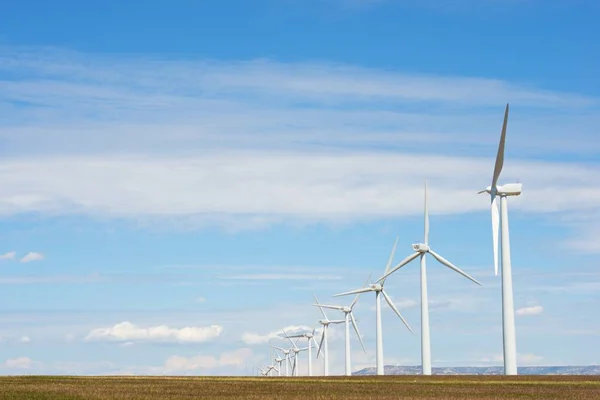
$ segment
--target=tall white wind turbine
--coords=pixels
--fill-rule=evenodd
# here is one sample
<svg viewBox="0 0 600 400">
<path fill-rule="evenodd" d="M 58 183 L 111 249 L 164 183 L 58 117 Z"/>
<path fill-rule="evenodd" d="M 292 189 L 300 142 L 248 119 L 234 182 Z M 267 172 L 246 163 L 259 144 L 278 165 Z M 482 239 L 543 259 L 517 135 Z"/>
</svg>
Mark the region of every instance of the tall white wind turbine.
<svg viewBox="0 0 600 400">
<path fill-rule="evenodd" d="M 347 376 L 351 376 L 351 363 L 350 340 L 350 322 L 353 327 L 360 342 L 362 349 L 366 353 L 364 345 L 353 314 L 353 309 L 360 295 L 361 294 L 357 294 L 350 306 L 326 305 L 320 305 L 320 307 L 338 310 L 344 313 L 345 321 L 345 372 Z M 365 286 L 368 281 L 365 282 Z"/>
<path fill-rule="evenodd" d="M 377 281 L 380 283 L 373 283 L 366 287 L 334 295 L 334 297 L 355 294 L 370 292 L 375 292 L 376 296 L 376 375 L 384 375 L 383 348 L 381 314 L 381 306 L 380 295 L 384 295 L 383 296 L 390 307 L 398 316 L 409 330 L 412 334 L 412 330 L 384 290 L 385 277 Z M 389 272 L 394 255 L 398 240 L 397 237 L 385 270 L 385 275 Z"/>
<path fill-rule="evenodd" d="M 324 357 L 324 376 L 329 376 L 329 368 L 328 335 L 329 324 L 337 324 L 344 323 L 346 320 L 329 320 L 324 310 L 321 306 L 315 294 L 313 292 L 313 296 L 315 300 L 316 306 L 318 306 L 324 318 L 317 321 L 322 325 L 322 332 L 320 341 L 317 353 L 317 359 L 322 350 Z"/>
<path fill-rule="evenodd" d="M 496 277 L 498 273 L 498 234 L 499 222 L 501 224 L 502 300 L 503 351 L 504 355 L 504 375 L 517 375 L 517 363 L 516 338 L 514 316 L 514 306 L 512 282 L 512 273 L 509 234 L 508 209 L 508 197 L 521 195 L 522 189 L 522 183 L 511 183 L 500 186 L 496 184 L 503 167 L 504 159 L 505 140 L 509 110 L 509 105 L 507 102 L 504 118 L 491 186 L 477 193 L 489 193 L 491 197 L 491 211 L 493 242 L 494 266 Z M 499 214 L 497 202 L 498 197 L 501 210 L 501 219 Z"/>
<path fill-rule="evenodd" d="M 428 243 L 429 235 L 429 221 L 427 199 L 427 182 L 425 182 L 424 219 L 424 243 L 413 244 L 414 253 L 407 257 L 384 275 L 378 282 L 385 279 L 390 275 L 420 256 L 421 310 L 421 341 L 422 375 L 431 375 L 431 353 L 430 334 L 429 315 L 427 285 L 426 262 L 426 256 L 427 252 L 443 265 L 459 273 L 479 285 L 481 285 L 479 282 L 463 271 L 438 254 L 431 249 Z"/>
</svg>

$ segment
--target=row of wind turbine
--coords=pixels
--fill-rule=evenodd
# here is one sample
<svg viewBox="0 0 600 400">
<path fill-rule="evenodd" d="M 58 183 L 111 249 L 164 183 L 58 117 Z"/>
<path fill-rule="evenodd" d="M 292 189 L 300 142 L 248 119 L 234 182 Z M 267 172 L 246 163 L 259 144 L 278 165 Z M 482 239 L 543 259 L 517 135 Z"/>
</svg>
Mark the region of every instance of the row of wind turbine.
<svg viewBox="0 0 600 400">
<path fill-rule="evenodd" d="M 434 251 L 429 244 L 429 218 L 427 188 L 427 181 L 425 181 L 424 192 L 424 242 L 412 245 L 412 253 L 393 267 L 392 264 L 398 241 L 397 237 L 383 275 L 376 281 L 369 284 L 370 276 L 361 288 L 333 295 L 333 297 L 352 295 L 357 295 L 349 306 L 320 304 L 315 295 L 315 304 L 321 311 L 323 318 L 318 321 L 322 326 L 321 338 L 318 345 L 317 358 L 323 352 L 324 364 L 324 376 L 329 375 L 328 343 L 328 329 L 331 324 L 345 323 L 345 374 L 351 376 L 350 327 L 351 323 L 365 352 L 365 348 L 352 311 L 362 293 L 375 292 L 376 330 L 376 375 L 384 375 L 381 309 L 381 295 L 412 334 L 412 330 L 400 312 L 384 289 L 386 279 L 417 258 L 420 258 L 421 349 L 422 375 L 432 375 L 432 370 L 426 259 L 427 253 L 439 263 L 481 286 L 480 282 Z M 521 195 L 522 183 L 513 183 L 498 185 L 498 179 L 503 168 L 505 143 L 509 108 L 507 103 L 491 186 L 478 193 L 489 193 L 491 197 L 491 206 L 494 271 L 498 276 L 498 231 L 501 227 L 500 245 L 501 249 L 503 350 L 504 354 L 504 375 L 517 375 L 515 325 L 508 220 L 507 197 Z M 288 351 L 280 347 L 274 347 L 284 353 L 285 357 L 276 359 L 280 366 L 283 359 L 290 360 L 291 351 L 294 355 L 293 370 L 298 377 L 298 352 L 308 349 L 308 374 L 312 376 L 312 361 L 311 350 L 314 340 L 314 331 L 291 336 L 285 335 L 293 345 Z M 344 312 L 344 320 L 329 320 L 324 310 L 326 308 Z M 308 338 L 308 347 L 299 349 L 291 338 Z M 267 374 L 275 367 L 269 367 Z"/>
</svg>

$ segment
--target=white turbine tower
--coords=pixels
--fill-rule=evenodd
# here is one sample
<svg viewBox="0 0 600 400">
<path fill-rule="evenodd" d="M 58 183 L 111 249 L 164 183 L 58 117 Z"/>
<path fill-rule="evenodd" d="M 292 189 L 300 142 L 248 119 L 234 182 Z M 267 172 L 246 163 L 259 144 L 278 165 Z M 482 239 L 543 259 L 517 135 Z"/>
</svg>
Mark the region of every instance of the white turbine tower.
<svg viewBox="0 0 600 400">
<path fill-rule="evenodd" d="M 316 304 L 319 308 L 324 318 L 317 321 L 323 326 L 322 333 L 317 353 L 317 359 L 323 348 L 324 358 L 324 376 L 329 376 L 329 365 L 328 338 L 328 329 L 330 324 L 337 324 L 344 323 L 346 320 L 329 320 L 314 293 L 313 292 L 313 296 Z"/>
<path fill-rule="evenodd" d="M 514 307 L 509 233 L 508 210 L 508 197 L 521 195 L 522 189 L 522 183 L 511 183 L 500 186 L 496 185 L 503 166 L 504 158 L 505 140 L 509 110 L 509 105 L 507 102 L 504 118 L 491 186 L 478 193 L 489 193 L 491 197 L 491 213 L 493 237 L 493 247 L 495 275 L 498 276 L 498 233 L 499 223 L 501 223 L 502 298 L 502 317 L 503 335 L 504 375 L 517 375 L 517 363 L 516 338 L 514 316 Z M 501 209 L 501 219 L 498 211 L 497 200 L 498 196 Z"/>
<path fill-rule="evenodd" d="M 380 294 L 382 294 L 389 306 L 399 317 L 412 334 L 413 331 L 391 300 L 391 298 L 385 293 L 384 288 L 385 278 L 381 278 L 379 283 L 373 283 L 367 287 L 365 287 L 351 291 L 334 295 L 334 297 L 355 294 L 370 292 L 375 292 L 376 296 L 376 371 L 377 375 L 384 375 L 383 352 L 382 327 L 381 318 L 381 303 Z M 397 244 L 398 239 L 397 237 L 385 270 L 385 275 L 389 272 Z"/>
<path fill-rule="evenodd" d="M 390 275 L 420 256 L 421 306 L 421 341 L 422 375 L 431 375 L 431 354 L 430 333 L 426 267 L 426 256 L 427 252 L 443 265 L 459 273 L 479 285 L 480 283 L 431 249 L 428 243 L 429 235 L 429 221 L 427 201 L 427 184 L 425 181 L 424 219 L 424 243 L 413 244 L 414 253 L 404 259 L 392 269 L 387 272 L 378 282 L 385 279 Z"/>
<path fill-rule="evenodd" d="M 308 339 L 308 376 L 312 376 L 312 352 L 313 342 L 315 341 L 314 337 L 315 329 L 312 330 L 314 331 L 295 335 L 288 336 L 287 334 L 285 335 L 289 337 L 287 338 L 304 338 Z"/>
<path fill-rule="evenodd" d="M 351 363 L 350 340 L 350 321 L 354 329 L 360 342 L 362 349 L 366 353 L 358 328 L 356 321 L 353 314 L 353 309 L 360 295 L 361 294 L 357 294 L 350 306 L 326 305 L 320 305 L 320 307 L 338 310 L 344 313 L 345 319 L 345 372 L 347 376 L 351 376 Z M 365 282 L 365 286 L 368 281 Z"/>
</svg>

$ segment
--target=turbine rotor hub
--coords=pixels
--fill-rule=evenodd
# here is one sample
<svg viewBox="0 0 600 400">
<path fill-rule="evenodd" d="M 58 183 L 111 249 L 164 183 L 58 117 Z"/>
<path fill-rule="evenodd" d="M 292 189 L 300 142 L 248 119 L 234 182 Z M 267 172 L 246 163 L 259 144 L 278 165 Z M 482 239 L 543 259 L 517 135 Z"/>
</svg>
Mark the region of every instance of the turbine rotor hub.
<svg viewBox="0 0 600 400">
<path fill-rule="evenodd" d="M 412 246 L 415 251 L 421 253 L 426 253 L 430 251 L 430 247 L 428 245 L 421 243 L 417 243 L 419 244 L 413 244 Z"/>
</svg>

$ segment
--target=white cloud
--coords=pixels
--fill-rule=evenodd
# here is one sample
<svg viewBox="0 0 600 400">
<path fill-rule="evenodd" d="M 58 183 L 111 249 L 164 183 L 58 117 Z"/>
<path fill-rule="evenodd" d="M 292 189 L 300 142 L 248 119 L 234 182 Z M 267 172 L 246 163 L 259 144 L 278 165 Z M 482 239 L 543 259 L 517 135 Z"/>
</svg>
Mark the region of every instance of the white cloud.
<svg viewBox="0 0 600 400">
<path fill-rule="evenodd" d="M 213 369 L 221 367 L 232 367 L 239 368 L 247 364 L 253 355 L 252 349 L 246 348 L 241 348 L 234 351 L 222 353 L 218 358 L 211 355 L 199 355 L 191 357 L 172 356 L 167 359 L 164 366 L 165 370 L 169 372 Z"/>
<path fill-rule="evenodd" d="M 62 50 L 7 48 L 0 49 L 0 70 L 26 74 L 24 79 L 0 82 L 0 111 L 9 118 L 0 130 L 13 154 L 0 162 L 0 184 L 3 188 L 0 216 L 34 212 L 44 215 L 78 214 L 150 222 L 175 222 L 184 226 L 218 225 L 230 229 L 256 228 L 276 223 L 348 222 L 421 214 L 422 179 L 431 179 L 431 213 L 452 214 L 486 210 L 486 202 L 473 192 L 489 184 L 505 98 L 513 101 L 505 169 L 502 180 L 522 179 L 527 194 L 510 204 L 513 208 L 540 213 L 580 214 L 600 211 L 600 165 L 593 163 L 547 161 L 557 154 L 596 154 L 600 148 L 595 129 L 600 123 L 597 98 L 557 92 L 482 77 L 431 76 L 326 63 L 279 63 L 274 61 L 216 62 L 201 60 L 164 60 L 81 54 Z M 583 239 L 586 227 L 600 224 L 600 216 L 574 232 Z M 13 107 L 14 101 L 29 103 L 27 107 Z M 536 161 L 526 160 L 533 153 Z"/>
<path fill-rule="evenodd" d="M 525 316 L 540 315 L 543 311 L 544 310 L 542 306 L 538 305 L 534 306 L 520 308 L 516 310 L 516 314 L 520 316 Z"/>
<path fill-rule="evenodd" d="M 15 251 L 11 251 L 4 254 L 0 255 L 0 260 L 14 260 L 16 256 L 16 252 Z"/>
<path fill-rule="evenodd" d="M 9 359 L 5 361 L 4 366 L 8 368 L 21 369 L 30 369 L 34 367 L 37 363 L 29 358 L 27 357 L 18 357 L 20 358 Z"/>
<path fill-rule="evenodd" d="M 0 209 L 0 214 L 31 212 L 62 214 L 76 213 L 111 217 L 196 219 L 205 223 L 228 224 L 245 220 L 256 227 L 283 220 L 316 221 L 345 221 L 422 214 L 422 181 L 427 176 L 430 182 L 431 212 L 435 214 L 452 214 L 486 210 L 486 204 L 482 197 L 473 194 L 473 182 L 481 182 L 482 188 L 489 179 L 490 160 L 463 157 L 457 158 L 429 155 L 385 154 L 367 153 L 310 155 L 294 152 L 269 153 L 241 151 L 205 154 L 192 157 L 106 156 L 59 158 L 14 162 L 4 161 L 4 167 L 11 175 L 0 175 L 5 200 Z M 595 210 L 600 199 L 600 167 L 583 169 L 577 166 L 543 162 L 527 163 L 515 161 L 506 167 L 506 177 L 514 176 L 517 169 L 525 182 L 531 182 L 527 195 L 514 200 L 513 207 L 533 212 Z M 548 195 L 561 192 L 558 187 L 568 187 L 574 196 Z M 417 175 L 409 168 L 417 162 L 424 165 Z M 253 167 L 233 168 L 234 164 Z M 243 198 L 234 194 L 245 192 Z"/>
<path fill-rule="evenodd" d="M 22 263 L 26 263 L 34 261 L 40 261 L 44 259 L 44 255 L 40 253 L 34 252 L 30 252 L 24 256 L 20 261 Z"/>
<path fill-rule="evenodd" d="M 313 332 L 312 331 L 313 328 L 303 325 L 290 325 L 278 330 L 272 331 L 266 334 L 262 335 L 257 333 L 251 332 L 244 332 L 242 335 L 242 339 L 246 344 L 253 345 L 267 343 L 271 340 L 275 339 L 278 340 L 287 340 L 282 330 L 284 330 L 288 335 L 292 335 L 309 331 Z M 316 330 L 316 332 L 320 332 L 320 330 Z"/>
<path fill-rule="evenodd" d="M 27 336 L 23 336 L 20 338 L 20 342 L 23 343 L 29 343 L 31 342 L 31 338 Z"/>
<path fill-rule="evenodd" d="M 204 297 L 200 296 L 201 297 L 197 297 L 196 300 L 199 303 L 203 303 L 207 300 Z"/>
<path fill-rule="evenodd" d="M 105 341 L 128 342 L 144 341 L 149 342 L 167 342 L 190 343 L 199 343 L 211 341 L 220 336 L 224 328 L 218 325 L 213 325 L 206 327 L 186 327 L 178 329 L 163 325 L 145 328 L 137 326 L 127 321 L 116 324 L 113 327 L 93 329 L 85 338 L 86 341 Z"/>
</svg>

